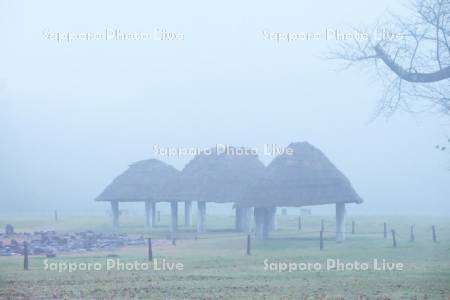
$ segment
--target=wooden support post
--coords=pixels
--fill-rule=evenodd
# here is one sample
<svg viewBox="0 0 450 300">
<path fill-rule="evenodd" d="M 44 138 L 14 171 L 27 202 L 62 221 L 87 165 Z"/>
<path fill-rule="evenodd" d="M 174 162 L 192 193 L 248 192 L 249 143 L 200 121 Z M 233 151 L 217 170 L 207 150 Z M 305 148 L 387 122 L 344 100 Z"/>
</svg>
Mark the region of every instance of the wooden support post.
<svg viewBox="0 0 450 300">
<path fill-rule="evenodd" d="M 432 228 L 432 234 L 433 242 L 437 243 L 435 242 L 437 242 L 436 232 L 435 225 L 433 225 Z"/>
<path fill-rule="evenodd" d="M 302 230 L 302 218 L 303 217 L 299 216 L 298 221 L 298 229 L 301 230 Z"/>
<path fill-rule="evenodd" d="M 324 248 L 323 234 L 323 230 L 321 230 L 320 233 L 320 250 L 323 250 Z"/>
<path fill-rule="evenodd" d="M 242 218 L 243 209 L 236 204 L 235 205 L 235 230 L 238 231 L 242 231 L 243 229 L 243 223 L 242 225 L 243 216 Z"/>
<path fill-rule="evenodd" d="M 155 227 L 156 223 L 156 202 L 151 202 L 151 218 L 152 224 L 151 222 L 152 227 Z"/>
<path fill-rule="evenodd" d="M 415 241 L 414 226 L 415 225 L 411 225 L 410 228 L 410 242 L 414 242 Z"/>
<path fill-rule="evenodd" d="M 149 201 L 145 201 L 145 212 L 146 218 L 145 223 L 146 227 L 152 228 L 154 222 L 153 221 L 153 213 L 152 211 L 153 207 L 153 203 Z"/>
<path fill-rule="evenodd" d="M 277 229 L 277 214 L 276 216 L 277 207 L 272 207 L 267 209 L 268 218 L 269 226 L 269 231 L 276 231 Z"/>
<path fill-rule="evenodd" d="M 355 234 L 355 222 L 353 219 L 352 224 L 352 234 Z"/>
<path fill-rule="evenodd" d="M 393 247 L 396 248 L 397 248 L 397 246 L 396 235 L 395 230 L 391 230 L 392 235 Z"/>
<path fill-rule="evenodd" d="M 247 252 L 246 250 L 247 255 L 251 255 L 251 236 L 249 233 L 247 236 Z"/>
<path fill-rule="evenodd" d="M 387 224 L 385 221 L 383 225 L 384 227 L 384 232 L 383 235 L 384 233 L 384 238 L 387 238 Z"/>
<path fill-rule="evenodd" d="M 345 218 L 346 212 L 345 203 L 336 203 L 336 240 L 339 244 L 339 242 L 343 242 L 345 239 Z"/>
<path fill-rule="evenodd" d="M 24 264 L 23 266 L 24 270 L 29 270 L 29 266 L 28 249 L 28 242 L 26 241 L 25 240 L 23 244 L 24 248 Z"/>
<path fill-rule="evenodd" d="M 264 240 L 268 239 L 269 232 L 271 227 L 271 213 L 268 208 L 264 208 L 263 211 L 263 238 Z"/>
<path fill-rule="evenodd" d="M 58 215 L 57 210 L 54 210 L 54 221 L 57 222 L 58 220 Z"/>
<path fill-rule="evenodd" d="M 203 233 L 205 232 L 206 212 L 206 202 L 202 201 L 198 201 L 197 204 L 198 208 L 197 227 L 197 232 L 199 233 Z"/>
<path fill-rule="evenodd" d="M 172 201 L 170 202 L 171 212 L 171 232 L 173 233 L 177 231 L 178 225 L 178 202 L 176 201 Z"/>
<path fill-rule="evenodd" d="M 148 238 L 148 260 L 151 261 L 153 260 L 152 242 L 151 238 Z"/>
<path fill-rule="evenodd" d="M 321 231 L 324 231 L 324 219 L 321 219 Z"/>
<path fill-rule="evenodd" d="M 254 208 L 255 229 L 255 238 L 258 240 L 263 240 L 264 238 L 264 232 L 265 212 L 265 208 L 257 207 Z"/>
<path fill-rule="evenodd" d="M 251 232 L 251 226 L 252 212 L 252 208 L 250 207 L 245 207 L 243 208 L 242 209 L 242 230 L 247 233 Z"/>
<path fill-rule="evenodd" d="M 191 226 L 191 201 L 185 201 L 184 212 L 184 225 L 187 227 Z"/>
<path fill-rule="evenodd" d="M 112 201 L 111 202 L 112 215 L 113 221 L 113 229 L 117 229 L 119 226 L 119 202 L 116 200 L 114 200 Z"/>
</svg>

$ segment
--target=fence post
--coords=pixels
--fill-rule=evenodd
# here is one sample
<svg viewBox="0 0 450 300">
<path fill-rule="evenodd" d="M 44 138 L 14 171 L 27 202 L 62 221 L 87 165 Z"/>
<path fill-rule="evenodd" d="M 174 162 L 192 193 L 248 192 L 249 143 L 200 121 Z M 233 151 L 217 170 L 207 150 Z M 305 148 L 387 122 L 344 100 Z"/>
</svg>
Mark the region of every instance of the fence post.
<svg viewBox="0 0 450 300">
<path fill-rule="evenodd" d="M 352 221 L 352 234 L 355 234 L 355 221 Z"/>
<path fill-rule="evenodd" d="M 397 246 L 396 235 L 395 230 L 391 230 L 393 242 L 393 247 L 396 248 Z"/>
<path fill-rule="evenodd" d="M 251 255 L 251 236 L 249 233 L 247 236 L 247 252 L 246 250 L 247 255 Z"/>
<path fill-rule="evenodd" d="M 28 249 L 28 242 L 26 241 L 25 240 L 23 244 L 24 246 L 24 270 L 29 270 L 29 266 Z"/>
<path fill-rule="evenodd" d="M 151 238 L 148 238 L 148 260 L 151 261 L 153 260 L 152 243 L 152 242 Z"/>
<path fill-rule="evenodd" d="M 437 242 L 436 233 L 435 225 L 433 225 L 432 228 L 432 234 L 433 242 L 437 243 L 435 242 Z"/>
<path fill-rule="evenodd" d="M 57 210 L 54 210 L 54 220 L 57 221 L 58 221 L 58 215 Z"/>
<path fill-rule="evenodd" d="M 387 224 L 385 221 L 383 225 L 384 225 L 384 238 L 387 238 Z"/>
<path fill-rule="evenodd" d="M 411 225 L 410 230 L 410 242 L 414 242 L 415 241 L 414 226 L 415 225 Z"/>
<path fill-rule="evenodd" d="M 320 233 L 320 250 L 323 250 L 324 246 L 323 241 L 323 230 L 321 230 Z"/>
<path fill-rule="evenodd" d="M 321 219 L 321 231 L 324 231 L 324 219 Z"/>
<path fill-rule="evenodd" d="M 301 216 L 299 216 L 298 221 L 298 229 L 301 230 L 302 228 L 302 220 Z"/>
<path fill-rule="evenodd" d="M 148 238 L 148 260 L 151 261 L 153 260 L 152 242 L 151 238 Z"/>
</svg>

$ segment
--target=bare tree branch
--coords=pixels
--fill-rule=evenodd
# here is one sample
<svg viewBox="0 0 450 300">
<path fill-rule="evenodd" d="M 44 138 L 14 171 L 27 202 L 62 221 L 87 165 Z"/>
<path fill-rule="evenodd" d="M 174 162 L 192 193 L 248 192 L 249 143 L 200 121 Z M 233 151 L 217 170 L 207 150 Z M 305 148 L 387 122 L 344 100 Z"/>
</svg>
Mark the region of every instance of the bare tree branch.
<svg viewBox="0 0 450 300">
<path fill-rule="evenodd" d="M 430 73 L 418 73 L 410 72 L 406 70 L 398 64 L 388 55 L 380 45 L 376 45 L 374 48 L 377 58 L 381 59 L 397 76 L 404 80 L 409 82 L 426 83 L 435 82 L 443 80 L 450 79 L 450 66 L 444 68 L 434 72 Z"/>
<path fill-rule="evenodd" d="M 414 0 L 411 4 L 411 14 L 403 17 L 392 15 L 384 22 L 383 32 L 388 31 L 392 35 L 379 34 L 380 26 L 370 30 L 369 39 L 345 41 L 332 53 L 331 58 L 346 62 L 347 67 L 361 65 L 368 65 L 375 69 L 380 80 L 385 83 L 386 89 L 379 106 L 379 113 L 385 113 L 389 115 L 400 109 L 410 112 L 417 112 L 429 110 L 434 110 L 439 113 L 450 117 L 450 0 Z"/>
</svg>

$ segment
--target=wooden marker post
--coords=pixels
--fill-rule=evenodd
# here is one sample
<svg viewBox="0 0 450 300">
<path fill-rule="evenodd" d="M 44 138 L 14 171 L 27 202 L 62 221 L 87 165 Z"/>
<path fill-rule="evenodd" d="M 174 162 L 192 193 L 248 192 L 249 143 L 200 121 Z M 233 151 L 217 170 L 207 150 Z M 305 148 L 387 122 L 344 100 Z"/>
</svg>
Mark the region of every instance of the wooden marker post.
<svg viewBox="0 0 450 300">
<path fill-rule="evenodd" d="M 58 215 L 57 210 L 54 210 L 54 220 L 57 221 L 58 221 Z"/>
<path fill-rule="evenodd" d="M 414 225 L 411 225 L 410 230 L 410 242 L 414 242 L 415 240 Z"/>
<path fill-rule="evenodd" d="M 352 221 L 352 234 L 355 234 L 355 221 Z"/>
<path fill-rule="evenodd" d="M 247 246 L 246 253 L 248 256 L 251 255 L 251 236 L 249 233 L 247 236 Z"/>
<path fill-rule="evenodd" d="M 323 250 L 324 249 L 323 234 L 323 230 L 321 230 L 320 233 L 320 250 Z"/>
<path fill-rule="evenodd" d="M 299 216 L 298 221 L 298 229 L 301 230 L 302 228 L 302 220 L 301 216 Z"/>
<path fill-rule="evenodd" d="M 321 231 L 324 231 L 324 219 L 322 219 L 321 222 Z"/>
<path fill-rule="evenodd" d="M 432 234 L 433 242 L 437 243 L 435 242 L 437 242 L 436 232 L 435 225 L 433 225 L 432 228 Z"/>
<path fill-rule="evenodd" d="M 387 238 L 387 224 L 388 223 L 384 222 L 384 238 Z"/>
<path fill-rule="evenodd" d="M 148 238 L 148 260 L 151 261 L 153 260 L 152 243 L 152 242 L 151 238 Z"/>
<path fill-rule="evenodd" d="M 28 242 L 25 241 L 23 244 L 24 246 L 24 270 L 29 270 L 29 266 L 28 249 Z"/>
<path fill-rule="evenodd" d="M 392 235 L 393 247 L 396 248 L 397 248 L 397 246 L 396 235 L 395 230 L 391 230 Z"/>
</svg>

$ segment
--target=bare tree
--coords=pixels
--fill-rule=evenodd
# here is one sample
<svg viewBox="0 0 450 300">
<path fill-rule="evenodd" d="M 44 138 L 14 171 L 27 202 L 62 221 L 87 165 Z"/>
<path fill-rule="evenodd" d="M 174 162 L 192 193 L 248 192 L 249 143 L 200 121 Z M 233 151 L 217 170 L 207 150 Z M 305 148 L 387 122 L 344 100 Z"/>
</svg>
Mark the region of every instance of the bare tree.
<svg viewBox="0 0 450 300">
<path fill-rule="evenodd" d="M 389 115 L 400 109 L 412 112 L 429 111 L 438 112 L 446 116 L 450 116 L 450 0 L 416 0 L 410 4 L 410 15 L 405 17 L 390 15 L 382 24 L 378 24 L 370 32 L 364 31 L 366 38 L 355 38 L 342 42 L 332 54 L 332 58 L 343 60 L 348 63 L 347 67 L 355 65 L 373 66 L 379 77 L 387 86 L 379 105 L 378 114 L 384 113 Z"/>
</svg>

